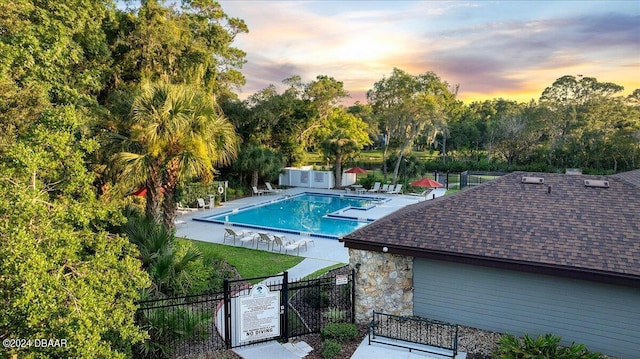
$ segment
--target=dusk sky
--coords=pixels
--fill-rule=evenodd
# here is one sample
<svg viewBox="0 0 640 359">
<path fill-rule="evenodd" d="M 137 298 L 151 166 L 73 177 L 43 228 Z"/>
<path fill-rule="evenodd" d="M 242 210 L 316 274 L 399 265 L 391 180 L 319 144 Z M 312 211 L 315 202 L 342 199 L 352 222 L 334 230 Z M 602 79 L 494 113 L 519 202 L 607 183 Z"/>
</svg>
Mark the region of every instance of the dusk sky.
<svg viewBox="0 0 640 359">
<path fill-rule="evenodd" d="M 233 45 L 247 53 L 247 62 L 242 69 L 247 81 L 240 94 L 241 100 L 273 83 L 281 92 L 283 79 L 299 74 L 304 82 L 312 81 L 319 75 L 328 75 L 342 82 L 351 96 L 347 103 L 358 101 L 366 103 L 366 91 L 396 67 L 413 75 L 433 71 L 449 84 L 460 84 L 458 97 L 467 103 L 478 100 L 502 98 L 520 101 L 538 100 L 543 90 L 558 78 L 567 75 L 596 77 L 598 81 L 615 83 L 624 86 L 624 96 L 640 87 L 640 1 L 383 1 L 262 1 L 225 0 L 219 1 L 227 15 L 243 19 L 249 28 L 249 33 L 238 35 Z"/>
</svg>

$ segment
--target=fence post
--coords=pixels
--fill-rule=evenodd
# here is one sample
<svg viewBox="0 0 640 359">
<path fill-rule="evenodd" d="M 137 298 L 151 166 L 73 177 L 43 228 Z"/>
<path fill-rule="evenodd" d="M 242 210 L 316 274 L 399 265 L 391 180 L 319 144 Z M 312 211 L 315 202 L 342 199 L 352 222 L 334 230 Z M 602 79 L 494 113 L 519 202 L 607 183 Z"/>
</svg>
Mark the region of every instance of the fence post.
<svg viewBox="0 0 640 359">
<path fill-rule="evenodd" d="M 226 349 L 231 349 L 232 342 L 231 341 L 231 312 L 230 287 L 229 280 L 224 278 L 224 328 L 225 334 L 224 338 L 225 344 Z"/>
<path fill-rule="evenodd" d="M 282 326 L 283 330 L 282 331 L 282 338 L 284 342 L 288 342 L 289 338 L 288 317 L 288 302 L 289 298 L 288 287 L 288 272 L 284 270 L 283 274 L 282 285 L 282 295 L 283 307 Z"/>
<path fill-rule="evenodd" d="M 351 324 L 355 323 L 355 315 L 356 317 L 355 308 L 355 290 L 356 272 L 355 268 L 352 268 L 351 272 Z"/>
</svg>

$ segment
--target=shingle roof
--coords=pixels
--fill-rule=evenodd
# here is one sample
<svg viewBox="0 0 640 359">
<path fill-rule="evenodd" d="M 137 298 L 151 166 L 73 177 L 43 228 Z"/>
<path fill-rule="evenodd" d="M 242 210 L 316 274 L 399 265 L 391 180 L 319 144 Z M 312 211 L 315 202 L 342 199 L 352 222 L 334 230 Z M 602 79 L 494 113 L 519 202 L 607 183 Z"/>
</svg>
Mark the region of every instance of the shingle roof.
<svg viewBox="0 0 640 359">
<path fill-rule="evenodd" d="M 466 189 L 455 194 L 408 206 L 373 223 L 343 238 L 345 246 L 355 248 L 381 248 L 386 245 L 392 254 L 397 249 L 420 256 L 426 253 L 431 257 L 464 256 L 488 260 L 602 273 L 609 275 L 629 277 L 635 280 L 640 279 L 640 185 L 640 170 L 617 175 L 599 176 L 515 172 L 473 188 Z M 586 187 L 584 180 L 607 180 L 610 188 Z M 522 184 L 522 176 L 544 177 L 544 184 Z"/>
</svg>

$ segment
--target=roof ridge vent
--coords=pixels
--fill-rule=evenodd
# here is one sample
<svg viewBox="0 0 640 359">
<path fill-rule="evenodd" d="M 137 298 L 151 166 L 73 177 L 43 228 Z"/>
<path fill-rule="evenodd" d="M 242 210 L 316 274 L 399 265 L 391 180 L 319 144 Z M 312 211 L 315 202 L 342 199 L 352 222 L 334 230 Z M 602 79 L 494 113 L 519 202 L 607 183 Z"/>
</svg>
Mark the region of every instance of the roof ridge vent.
<svg viewBox="0 0 640 359">
<path fill-rule="evenodd" d="M 584 184 L 587 188 L 588 187 L 609 188 L 609 181 L 605 180 L 584 180 Z"/>
<path fill-rule="evenodd" d="M 533 184 L 544 184 L 544 178 L 540 177 L 533 177 L 523 176 L 522 179 L 522 183 Z"/>
</svg>

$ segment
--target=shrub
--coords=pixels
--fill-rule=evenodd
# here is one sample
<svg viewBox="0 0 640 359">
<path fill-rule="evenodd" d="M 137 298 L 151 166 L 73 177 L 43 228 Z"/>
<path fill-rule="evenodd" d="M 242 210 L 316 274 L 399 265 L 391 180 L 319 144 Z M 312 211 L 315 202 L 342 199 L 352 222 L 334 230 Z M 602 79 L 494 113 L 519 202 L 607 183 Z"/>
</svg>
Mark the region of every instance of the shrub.
<svg viewBox="0 0 640 359">
<path fill-rule="evenodd" d="M 358 334 L 358 330 L 356 325 L 351 323 L 330 323 L 325 326 L 321 331 L 322 338 L 327 340 L 330 339 L 338 341 L 343 343 L 350 340 L 357 338 Z"/>
<path fill-rule="evenodd" d="M 327 308 L 329 301 L 329 296 L 327 292 L 321 291 L 312 290 L 307 292 L 305 295 L 305 302 L 309 304 L 312 308 Z"/>
<path fill-rule="evenodd" d="M 328 339 L 330 340 L 327 340 L 323 341 L 321 348 L 321 354 L 323 358 L 332 358 L 338 354 L 342 349 L 342 348 L 341 344 L 334 340 Z"/>
<path fill-rule="evenodd" d="M 560 337 L 549 334 L 542 336 L 538 336 L 536 340 L 527 335 L 520 339 L 512 335 L 506 334 L 498 341 L 497 357 L 501 359 L 544 359 L 548 358 L 561 359 L 596 359 L 605 358 L 601 354 L 589 352 L 583 344 L 577 344 L 573 343 L 570 347 L 559 346 Z"/>
<path fill-rule="evenodd" d="M 337 308 L 330 308 L 329 310 L 325 312 L 325 318 L 331 323 L 338 323 L 345 322 L 347 318 L 347 311 L 345 310 L 341 310 Z"/>
</svg>

